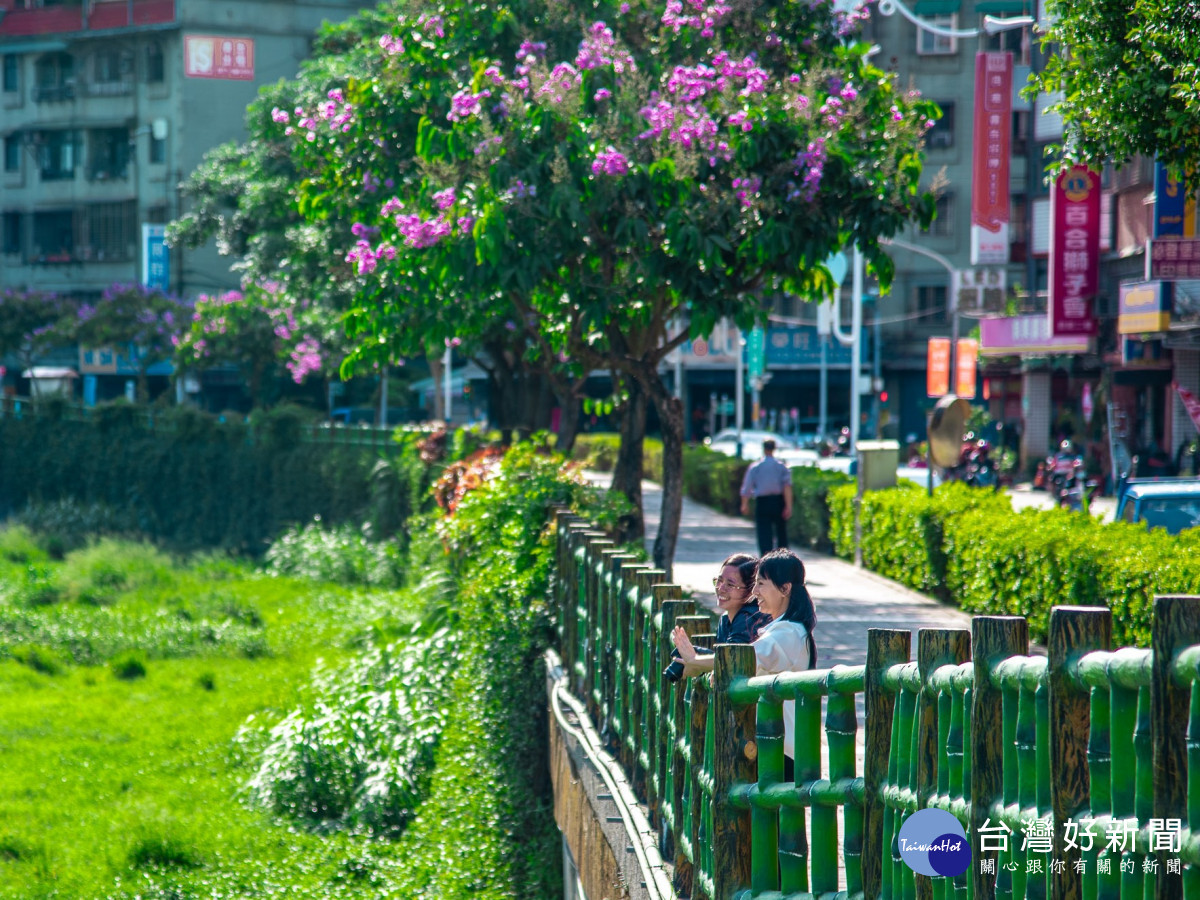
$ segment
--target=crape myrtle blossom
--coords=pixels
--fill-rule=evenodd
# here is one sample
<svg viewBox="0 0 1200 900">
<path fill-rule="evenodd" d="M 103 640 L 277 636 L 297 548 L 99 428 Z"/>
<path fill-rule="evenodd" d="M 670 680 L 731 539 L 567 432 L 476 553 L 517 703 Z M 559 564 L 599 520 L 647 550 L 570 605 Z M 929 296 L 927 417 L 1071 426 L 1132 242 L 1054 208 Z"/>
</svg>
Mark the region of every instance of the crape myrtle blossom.
<svg viewBox="0 0 1200 900">
<path fill-rule="evenodd" d="M 592 164 L 592 172 L 596 175 L 603 174 L 613 176 L 627 175 L 630 168 L 627 157 L 610 145 L 605 150 L 600 152 Z"/>
<path fill-rule="evenodd" d="M 509 59 L 467 56 L 445 69 L 447 115 L 433 128 L 456 136 L 450 156 L 438 160 L 454 168 L 437 177 L 453 179 L 459 188 L 426 189 L 411 181 L 371 213 L 351 218 L 353 244 L 340 253 L 360 277 L 379 277 L 384 263 L 399 254 L 477 237 L 486 248 L 495 234 L 489 204 L 537 199 L 537 186 L 510 174 L 518 170 L 526 180 L 547 178 L 557 187 L 563 177 L 625 178 L 649 172 L 672 172 L 678 181 L 694 180 L 691 190 L 706 204 L 753 210 L 755 223 L 777 215 L 790 203 L 814 203 L 823 188 L 826 160 L 873 128 L 893 139 L 915 131 L 926 117 L 921 113 L 906 122 L 911 101 L 871 74 L 863 79 L 861 64 L 822 63 L 804 55 L 806 36 L 787 23 L 753 22 L 747 34 L 740 5 L 728 0 L 660 0 L 663 46 L 671 44 L 670 34 L 688 32 L 688 42 L 667 66 L 655 61 L 658 49 L 636 59 L 620 30 L 635 26 L 619 16 L 584 26 L 575 50 L 556 60 L 547 48 L 567 46 L 559 29 L 553 41 L 525 38 Z M 361 121 L 336 87 L 308 110 L 272 110 L 272 121 L 309 144 L 317 133 L 328 161 L 358 150 L 368 158 L 356 160 L 364 195 L 378 190 L 396 152 L 412 152 L 375 126 L 376 117 L 362 116 Z M 843 26 L 856 26 L 867 13 L 836 17 L 829 0 L 799 0 L 813 12 L 812 54 Z M 438 47 L 438 52 L 455 53 L 457 36 L 438 16 L 422 15 L 407 42 Z M 379 40 L 378 59 L 386 72 L 440 65 L 419 52 L 406 59 L 403 43 L 397 38 Z M 527 156 L 550 126 L 563 136 L 563 147 L 590 148 L 566 151 L 566 166 L 549 170 Z M 632 122 L 608 101 L 646 89 Z M 773 149 L 790 142 L 771 167 L 740 161 L 760 157 L 767 136 Z M 506 182 L 492 182 L 486 172 L 500 162 L 509 167 Z M 349 125 L 378 133 L 341 138 Z M 651 170 L 652 161 L 672 159 L 676 167 Z M 865 121 L 868 108 L 884 110 L 877 123 Z M 874 106 L 882 84 L 887 102 Z M 735 171 L 720 171 L 738 160 Z"/>
<path fill-rule="evenodd" d="M 304 337 L 289 354 L 289 359 L 285 364 L 295 383 L 300 384 L 308 374 L 320 371 L 322 364 L 321 348 L 319 343 L 309 335 L 305 335 Z"/>
</svg>

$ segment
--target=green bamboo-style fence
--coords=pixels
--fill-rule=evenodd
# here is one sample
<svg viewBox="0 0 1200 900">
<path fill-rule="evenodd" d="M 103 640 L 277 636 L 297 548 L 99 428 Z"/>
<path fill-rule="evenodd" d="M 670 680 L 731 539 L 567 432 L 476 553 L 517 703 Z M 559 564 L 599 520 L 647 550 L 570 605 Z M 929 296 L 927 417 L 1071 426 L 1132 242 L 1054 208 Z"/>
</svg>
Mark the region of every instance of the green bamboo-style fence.
<svg viewBox="0 0 1200 900">
<path fill-rule="evenodd" d="M 697 609 L 665 575 L 624 553 L 590 524 L 561 509 L 556 513 L 557 551 L 554 591 L 560 614 L 561 655 L 571 691 L 580 696 L 660 833 L 677 895 L 712 900 L 1043 900 L 1200 900 L 1200 597 L 1156 597 L 1152 648 L 1111 649 L 1111 610 L 1061 606 L 1052 612 L 1046 657 L 1030 655 L 1025 618 L 975 616 L 971 630 L 921 630 L 914 660 L 908 630 L 870 629 L 866 664 L 758 677 L 751 646 L 719 645 L 713 675 L 673 685 L 660 674 L 670 660 L 670 632 L 679 624 L 697 640 L 712 639 L 713 617 Z M 892 848 L 904 817 L 930 806 L 956 815 L 969 834 L 974 860 L 964 876 L 934 879 L 912 873 Z M 795 782 L 784 782 L 783 708 L 785 700 L 796 700 Z M 858 772 L 856 744 L 862 726 L 865 764 Z"/>
</svg>

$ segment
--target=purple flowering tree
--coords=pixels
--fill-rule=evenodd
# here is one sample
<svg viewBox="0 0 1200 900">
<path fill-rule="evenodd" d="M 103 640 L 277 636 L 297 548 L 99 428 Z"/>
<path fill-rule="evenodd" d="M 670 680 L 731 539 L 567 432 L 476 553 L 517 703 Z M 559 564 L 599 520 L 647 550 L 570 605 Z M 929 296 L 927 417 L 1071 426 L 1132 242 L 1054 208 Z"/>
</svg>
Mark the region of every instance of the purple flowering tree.
<svg viewBox="0 0 1200 900">
<path fill-rule="evenodd" d="M 54 293 L 6 289 L 0 293 L 0 356 L 16 356 L 20 361 L 22 370 L 32 367 L 39 358 L 51 349 L 71 343 L 70 327 L 74 319 L 74 303 Z M 31 385 L 36 399 L 37 381 L 32 380 Z"/>
<path fill-rule="evenodd" d="M 177 337 L 192 319 L 192 309 L 189 303 L 136 283 L 114 285 L 105 290 L 97 303 L 79 305 L 67 331 L 71 339 L 82 347 L 93 348 L 109 347 L 126 356 L 136 368 L 138 399 L 143 402 L 148 402 L 147 369 L 154 364 L 172 358 Z"/>
<path fill-rule="evenodd" d="M 666 355 L 691 336 L 706 334 L 722 316 L 746 327 L 765 319 L 764 297 L 780 291 L 818 297 L 832 284 L 822 262 L 833 252 L 857 242 L 886 288 L 893 270 L 878 240 L 933 215 L 933 198 L 919 189 L 922 137 L 936 111 L 932 105 L 897 88 L 892 77 L 871 65 L 857 35 L 864 12 L 844 14 L 824 0 L 796 3 L 747 0 L 632 0 L 628 2 L 487 4 L 447 0 L 439 4 L 400 2 L 393 9 L 395 27 L 375 40 L 369 80 L 353 76 L 306 104 L 271 112 L 301 174 L 298 209 L 353 210 L 365 233 L 346 256 L 364 284 L 350 318 L 361 348 L 475 332 L 502 318 L 529 330 L 530 350 L 577 377 L 594 368 L 612 369 L 625 387 L 630 415 L 615 484 L 636 495 L 645 406 L 652 402 L 662 424 L 664 451 L 663 513 L 654 551 L 655 564 L 670 570 L 682 501 L 683 411 L 659 372 Z M 365 185 L 376 187 L 374 209 L 362 201 Z"/>
<path fill-rule="evenodd" d="M 268 375 L 282 368 L 297 385 L 312 375 L 325 376 L 331 374 L 328 348 L 344 349 L 344 342 L 339 329 L 331 328 L 326 315 L 313 304 L 291 300 L 280 283 L 268 282 L 263 285 L 251 285 L 244 291 L 232 291 L 198 297 L 184 331 L 172 338 L 176 362 L 180 367 L 202 371 L 219 365 L 234 365 L 242 368 L 254 405 L 266 405 L 265 389 Z"/>
</svg>

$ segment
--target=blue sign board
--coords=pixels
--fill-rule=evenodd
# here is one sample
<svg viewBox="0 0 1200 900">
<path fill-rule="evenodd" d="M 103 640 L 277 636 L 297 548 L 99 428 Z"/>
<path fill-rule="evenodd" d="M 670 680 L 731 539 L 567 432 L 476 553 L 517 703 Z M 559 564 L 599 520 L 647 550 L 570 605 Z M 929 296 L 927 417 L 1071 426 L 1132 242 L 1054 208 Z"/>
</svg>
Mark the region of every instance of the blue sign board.
<svg viewBox="0 0 1200 900">
<path fill-rule="evenodd" d="M 767 330 L 766 343 L 766 366 L 819 366 L 821 361 L 821 339 L 815 326 L 808 325 L 773 326 Z M 848 368 L 851 363 L 851 349 L 831 337 L 825 337 L 826 347 L 826 361 L 829 366 Z M 860 342 L 862 360 L 868 359 L 868 332 L 864 331 Z"/>
<path fill-rule="evenodd" d="M 170 273 L 169 268 L 169 254 L 165 239 L 165 225 L 156 225 L 142 224 L 142 282 L 147 288 L 159 290 L 165 293 L 169 290 Z"/>
<path fill-rule="evenodd" d="M 1168 173 L 1167 167 L 1162 161 L 1155 161 L 1155 185 L 1154 238 L 1184 237 L 1185 231 L 1184 224 L 1186 205 L 1186 195 L 1184 183 L 1173 178 Z"/>
</svg>

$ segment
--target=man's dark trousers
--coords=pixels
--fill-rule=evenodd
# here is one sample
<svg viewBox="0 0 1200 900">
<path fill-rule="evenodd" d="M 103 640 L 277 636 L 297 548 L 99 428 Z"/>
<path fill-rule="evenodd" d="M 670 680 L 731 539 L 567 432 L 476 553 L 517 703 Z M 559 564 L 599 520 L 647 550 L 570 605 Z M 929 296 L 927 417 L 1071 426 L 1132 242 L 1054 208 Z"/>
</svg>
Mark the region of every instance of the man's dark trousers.
<svg viewBox="0 0 1200 900">
<path fill-rule="evenodd" d="M 776 548 L 776 539 L 778 548 L 786 548 L 788 545 L 786 529 L 786 522 L 783 518 L 784 499 L 781 494 L 756 497 L 755 518 L 758 544 L 761 556 Z"/>
</svg>

